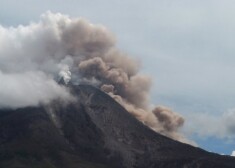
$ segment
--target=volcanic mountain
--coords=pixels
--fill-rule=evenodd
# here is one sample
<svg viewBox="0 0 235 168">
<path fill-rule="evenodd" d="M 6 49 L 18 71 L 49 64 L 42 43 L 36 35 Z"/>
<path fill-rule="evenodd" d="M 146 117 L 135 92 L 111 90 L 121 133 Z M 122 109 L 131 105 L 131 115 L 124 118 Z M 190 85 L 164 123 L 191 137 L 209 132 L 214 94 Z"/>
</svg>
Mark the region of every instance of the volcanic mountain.
<svg viewBox="0 0 235 168">
<path fill-rule="evenodd" d="M 124 108 L 108 95 L 95 87 L 87 85 L 77 85 L 75 86 L 70 86 L 77 100 L 76 101 L 65 105 L 57 100 L 46 106 L 42 105 L 39 107 L 30 107 L 12 110 L 6 109 L 0 111 L 0 167 L 3 168 L 235 168 L 235 158 L 227 156 L 221 156 L 168 138 L 157 133 L 150 129 L 127 112 Z"/>
</svg>

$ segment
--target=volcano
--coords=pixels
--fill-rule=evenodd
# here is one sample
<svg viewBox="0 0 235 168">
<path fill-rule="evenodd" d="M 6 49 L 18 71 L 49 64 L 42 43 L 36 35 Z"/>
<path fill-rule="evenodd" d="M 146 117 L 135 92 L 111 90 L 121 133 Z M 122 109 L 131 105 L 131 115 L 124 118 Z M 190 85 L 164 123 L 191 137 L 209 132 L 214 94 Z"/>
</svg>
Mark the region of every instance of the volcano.
<svg viewBox="0 0 235 168">
<path fill-rule="evenodd" d="M 0 167 L 3 168 L 235 168 L 235 157 L 223 156 L 216 154 L 173 140 L 155 132 L 139 121 L 129 113 L 119 104 L 107 94 L 92 86 L 88 85 L 71 85 L 76 101 L 65 105 L 60 100 L 56 100 L 45 106 L 21 108 L 13 110 L 5 109 L 0 110 Z"/>
</svg>

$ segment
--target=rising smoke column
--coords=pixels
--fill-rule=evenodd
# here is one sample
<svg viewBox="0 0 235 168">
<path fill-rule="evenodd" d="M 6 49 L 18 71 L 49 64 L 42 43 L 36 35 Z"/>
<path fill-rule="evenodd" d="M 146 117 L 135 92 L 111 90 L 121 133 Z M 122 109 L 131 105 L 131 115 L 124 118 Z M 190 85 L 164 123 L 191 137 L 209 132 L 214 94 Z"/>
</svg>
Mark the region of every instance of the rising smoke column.
<svg viewBox="0 0 235 168">
<path fill-rule="evenodd" d="M 154 130 L 172 138 L 179 140 L 184 141 L 183 137 L 178 132 L 178 128 L 182 126 L 184 121 L 182 117 L 165 107 L 157 107 L 152 110 L 150 108 L 149 93 L 151 85 L 151 78 L 143 74 L 139 73 L 139 63 L 135 60 L 119 50 L 116 46 L 115 37 L 106 28 L 101 25 L 94 25 L 81 18 L 71 18 L 65 15 L 48 12 L 42 15 L 39 23 L 32 23 L 26 26 L 10 27 L 0 27 L 0 81 L 5 81 L 5 84 L 0 86 L 0 106 L 13 108 L 36 105 L 42 102 L 47 103 L 56 98 L 69 99 L 70 95 L 66 88 L 57 84 L 55 80 L 63 78 L 66 83 L 70 82 L 75 83 L 88 83 L 100 88 L 122 105 L 132 114 L 138 119 Z M 5 90 L 5 86 L 10 85 L 17 94 L 9 90 Z M 24 99 L 34 94 L 33 102 Z M 26 90 L 30 87 L 30 92 L 22 92 L 19 90 Z M 38 78 L 36 83 L 34 78 Z M 52 93 L 47 91 L 52 89 Z"/>
</svg>

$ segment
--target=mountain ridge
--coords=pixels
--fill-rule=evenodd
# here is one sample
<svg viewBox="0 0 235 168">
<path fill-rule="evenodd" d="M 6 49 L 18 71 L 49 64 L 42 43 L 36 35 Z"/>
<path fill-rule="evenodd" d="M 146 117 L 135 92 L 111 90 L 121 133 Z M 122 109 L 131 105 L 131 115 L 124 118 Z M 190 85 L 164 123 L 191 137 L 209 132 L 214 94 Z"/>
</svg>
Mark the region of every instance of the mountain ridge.
<svg viewBox="0 0 235 168">
<path fill-rule="evenodd" d="M 104 168 L 108 167 L 119 168 L 153 168 L 157 167 L 162 168 L 211 168 L 209 167 L 217 168 L 233 168 L 235 164 L 235 160 L 233 157 L 217 155 L 189 145 L 178 142 L 159 134 L 150 129 L 129 113 L 119 104 L 108 95 L 93 86 L 85 85 L 77 85 L 79 86 L 69 85 L 78 101 L 65 105 L 57 101 L 52 102 L 50 106 L 30 107 L 13 110 L 0 110 L 0 167 L 19 167 L 25 168 L 32 167 L 71 168 L 76 167 L 93 168 L 97 167 Z"/>
</svg>

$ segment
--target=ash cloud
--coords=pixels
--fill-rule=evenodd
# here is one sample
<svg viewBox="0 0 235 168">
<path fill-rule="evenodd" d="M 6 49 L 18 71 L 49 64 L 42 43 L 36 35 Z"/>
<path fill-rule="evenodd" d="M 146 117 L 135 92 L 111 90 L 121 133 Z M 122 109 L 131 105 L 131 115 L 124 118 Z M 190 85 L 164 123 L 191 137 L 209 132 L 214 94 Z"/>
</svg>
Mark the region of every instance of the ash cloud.
<svg viewBox="0 0 235 168">
<path fill-rule="evenodd" d="M 70 81 L 76 83 L 88 83 L 100 88 L 112 97 L 123 106 L 138 119 L 154 130 L 175 139 L 186 142 L 184 138 L 177 130 L 182 126 L 184 121 L 182 117 L 165 107 L 157 107 L 152 110 L 150 106 L 149 94 L 151 86 L 151 78 L 143 74 L 139 73 L 140 66 L 138 62 L 119 50 L 116 46 L 115 37 L 104 27 L 100 25 L 94 25 L 82 18 L 70 18 L 69 16 L 48 12 L 42 15 L 39 23 L 32 23 L 26 26 L 10 27 L 7 28 L 0 26 L 0 79 L 2 81 L 0 87 L 0 106 L 15 108 L 27 106 L 37 105 L 41 103 L 47 103 L 57 98 L 68 100 L 70 99 L 70 93 L 62 86 L 58 85 L 55 81 L 59 78 L 63 78 L 66 84 Z"/>
<path fill-rule="evenodd" d="M 164 130 L 167 130 L 168 132 L 172 132 L 176 131 L 177 128 L 183 125 L 184 121 L 184 119 L 176 113 L 175 113 L 170 109 L 166 107 L 162 106 L 158 106 L 160 107 L 157 107 L 152 111 L 155 116 L 156 116 L 158 120 L 161 124 L 163 126 Z"/>
</svg>

